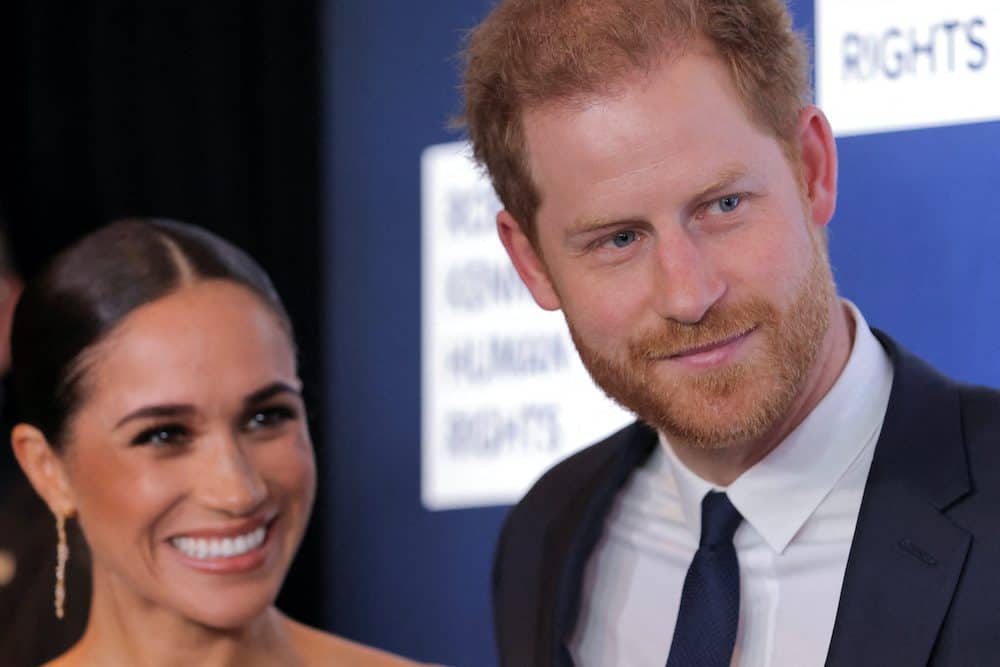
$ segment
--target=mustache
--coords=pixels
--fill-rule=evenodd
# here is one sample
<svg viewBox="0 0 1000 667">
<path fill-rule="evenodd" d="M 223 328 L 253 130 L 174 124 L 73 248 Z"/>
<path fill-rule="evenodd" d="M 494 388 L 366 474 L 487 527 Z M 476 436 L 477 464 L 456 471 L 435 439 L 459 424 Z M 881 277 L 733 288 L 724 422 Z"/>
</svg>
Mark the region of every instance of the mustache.
<svg viewBox="0 0 1000 667">
<path fill-rule="evenodd" d="M 655 327 L 641 333 L 628 344 L 629 353 L 633 360 L 649 361 L 667 358 L 691 352 L 727 341 L 745 334 L 754 329 L 775 324 L 778 318 L 774 307 L 762 299 L 753 299 L 742 303 L 723 306 L 714 306 L 696 323 L 687 323 L 663 319 Z"/>
</svg>

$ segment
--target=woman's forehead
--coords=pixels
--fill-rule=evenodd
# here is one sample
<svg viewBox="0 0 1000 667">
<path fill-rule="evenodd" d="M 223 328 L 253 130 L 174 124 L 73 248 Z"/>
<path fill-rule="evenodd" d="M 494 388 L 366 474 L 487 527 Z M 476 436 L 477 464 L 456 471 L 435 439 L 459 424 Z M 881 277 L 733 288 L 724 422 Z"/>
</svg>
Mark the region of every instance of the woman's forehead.
<svg viewBox="0 0 1000 667">
<path fill-rule="evenodd" d="M 271 309 L 251 291 L 237 284 L 224 281 L 203 281 L 182 288 L 135 310 L 87 354 L 83 367 L 89 394 L 117 393 L 134 400 L 151 400 L 166 393 L 231 393 L 245 387 L 248 392 L 275 380 L 290 381 L 296 376 L 294 351 L 287 332 Z"/>
</svg>

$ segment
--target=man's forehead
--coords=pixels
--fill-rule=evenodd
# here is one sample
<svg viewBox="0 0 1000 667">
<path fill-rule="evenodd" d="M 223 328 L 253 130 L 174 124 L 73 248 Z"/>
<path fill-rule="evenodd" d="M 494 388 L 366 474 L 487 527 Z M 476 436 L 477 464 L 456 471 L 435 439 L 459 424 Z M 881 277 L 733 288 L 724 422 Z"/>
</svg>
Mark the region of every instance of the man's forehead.
<svg viewBox="0 0 1000 667">
<path fill-rule="evenodd" d="M 605 94 L 592 94 L 526 109 L 522 118 L 527 161 L 533 172 L 546 162 L 568 155 L 610 158 L 619 157 L 651 162 L 696 143 L 708 134 L 721 137 L 730 129 L 743 129 L 750 120 L 723 64 L 715 58 L 694 57 L 679 68 L 669 66 L 650 73 L 637 74 Z M 634 155 L 619 155 L 625 149 Z"/>
<path fill-rule="evenodd" d="M 520 111 L 520 121 L 529 158 L 532 147 L 548 133 L 571 121 L 589 117 L 597 119 L 603 114 L 615 115 L 614 123 L 623 129 L 640 119 L 638 114 L 664 115 L 657 109 L 643 108 L 642 100 L 652 97 L 657 99 L 666 98 L 676 107 L 700 107 L 704 102 L 697 93 L 691 92 L 700 80 L 711 79 L 716 89 L 722 91 L 722 95 L 737 103 L 742 112 L 739 120 L 750 119 L 751 115 L 740 95 L 728 63 L 708 44 L 702 40 L 694 40 L 684 48 L 664 54 L 647 67 L 635 67 L 610 80 L 604 81 L 571 94 L 525 104 Z"/>
</svg>

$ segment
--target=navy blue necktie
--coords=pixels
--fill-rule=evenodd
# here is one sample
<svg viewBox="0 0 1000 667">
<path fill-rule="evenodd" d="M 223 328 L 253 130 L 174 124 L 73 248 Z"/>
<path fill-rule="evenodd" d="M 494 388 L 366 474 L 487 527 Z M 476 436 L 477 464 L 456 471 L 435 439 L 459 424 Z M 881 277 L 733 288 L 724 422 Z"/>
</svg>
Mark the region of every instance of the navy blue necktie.
<svg viewBox="0 0 1000 667">
<path fill-rule="evenodd" d="M 739 613 L 739 566 L 732 538 L 743 518 L 730 502 L 725 493 L 711 491 L 703 499 L 700 543 L 689 568 L 683 586 L 678 618 L 666 667 L 729 667 L 734 649 Z"/>
</svg>

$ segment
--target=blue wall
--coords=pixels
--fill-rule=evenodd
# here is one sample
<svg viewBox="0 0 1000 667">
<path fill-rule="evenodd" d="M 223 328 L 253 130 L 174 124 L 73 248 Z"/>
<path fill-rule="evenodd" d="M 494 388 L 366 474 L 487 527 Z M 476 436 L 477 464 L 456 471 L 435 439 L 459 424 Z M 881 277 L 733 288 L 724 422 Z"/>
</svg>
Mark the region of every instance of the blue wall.
<svg viewBox="0 0 1000 667">
<path fill-rule="evenodd" d="M 463 30 L 475 24 L 492 4 L 485 0 L 456 0 L 430 3 L 381 0 L 329 0 L 323 17 L 326 117 L 324 193 L 326 197 L 328 279 L 323 286 L 329 358 L 330 400 L 324 410 L 330 466 L 323 478 L 329 504 L 329 629 L 420 659 L 461 666 L 495 665 L 489 610 L 490 555 L 505 508 L 429 513 L 420 505 L 420 235 L 419 154 L 425 146 L 459 138 L 445 129 L 448 117 L 459 109 L 457 51 Z M 841 139 L 841 197 L 831 232 L 831 256 L 842 293 L 855 300 L 873 325 L 881 327 L 949 373 L 964 379 L 1000 385 L 1000 319 L 993 290 L 1000 282 L 1000 263 L 995 258 L 1000 238 L 1000 123 L 994 123 Z M 813 10 L 811 0 L 792 2 L 797 24 L 811 37 Z"/>
<path fill-rule="evenodd" d="M 881 328 L 946 372 L 964 380 L 1000 386 L 1000 300 L 997 293 L 1000 280 L 1000 122 L 841 139 L 839 143 L 841 163 L 840 202 L 831 232 L 831 248 L 836 277 L 842 292 L 856 301 L 872 325 Z"/>
<path fill-rule="evenodd" d="M 327 199 L 326 255 L 330 269 L 326 288 L 330 400 L 323 414 L 327 427 L 330 468 L 323 477 L 328 496 L 330 605 L 329 627 L 345 635 L 418 658 L 455 666 L 494 664 L 488 595 L 490 556 L 504 508 L 430 513 L 420 504 L 420 151 L 427 145 L 459 138 L 445 128 L 449 117 L 459 110 L 457 59 L 462 31 L 475 24 L 488 8 L 487 2 L 405 2 L 385 0 L 331 0 L 325 17 L 326 123 L 324 188 Z"/>
</svg>

